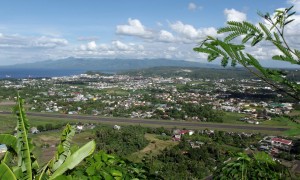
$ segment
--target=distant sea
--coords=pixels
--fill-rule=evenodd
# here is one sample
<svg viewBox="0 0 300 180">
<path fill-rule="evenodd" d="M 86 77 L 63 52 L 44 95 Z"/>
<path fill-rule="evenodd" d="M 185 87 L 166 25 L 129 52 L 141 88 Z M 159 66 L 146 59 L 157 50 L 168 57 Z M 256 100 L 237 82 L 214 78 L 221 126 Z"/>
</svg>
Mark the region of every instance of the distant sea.
<svg viewBox="0 0 300 180">
<path fill-rule="evenodd" d="M 17 69 L 11 68 L 0 68 L 0 79 L 9 78 L 19 79 L 22 78 L 36 78 L 51 77 L 55 77 L 68 76 L 81 74 L 87 72 L 84 70 L 73 70 L 67 69 L 69 70 L 63 69 L 25 69 L 15 68 Z"/>
</svg>

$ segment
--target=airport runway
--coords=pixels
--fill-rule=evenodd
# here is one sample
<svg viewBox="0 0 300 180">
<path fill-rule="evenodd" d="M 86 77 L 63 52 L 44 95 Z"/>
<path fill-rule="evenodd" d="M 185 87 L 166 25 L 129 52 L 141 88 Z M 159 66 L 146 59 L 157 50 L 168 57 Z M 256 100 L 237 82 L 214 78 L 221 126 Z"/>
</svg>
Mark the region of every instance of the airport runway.
<svg viewBox="0 0 300 180">
<path fill-rule="evenodd" d="M 195 129 L 205 128 L 212 129 L 217 129 L 221 128 L 228 129 L 251 130 L 260 131 L 285 131 L 289 129 L 290 128 L 280 127 L 265 126 L 257 125 L 236 125 L 230 124 L 216 123 L 194 122 L 179 121 L 169 120 L 170 121 L 164 120 L 142 119 L 119 118 L 115 118 L 111 117 L 108 118 L 104 117 L 93 116 L 79 115 L 56 114 L 49 113 L 45 113 L 27 112 L 26 114 L 30 120 L 30 116 L 39 117 L 56 118 L 76 120 L 91 120 L 100 122 L 105 123 L 112 123 L 116 124 L 120 123 L 137 124 L 143 124 L 159 126 L 177 126 Z M 11 112 L 5 112 L 1 111 L 0 114 L 11 114 Z"/>
</svg>

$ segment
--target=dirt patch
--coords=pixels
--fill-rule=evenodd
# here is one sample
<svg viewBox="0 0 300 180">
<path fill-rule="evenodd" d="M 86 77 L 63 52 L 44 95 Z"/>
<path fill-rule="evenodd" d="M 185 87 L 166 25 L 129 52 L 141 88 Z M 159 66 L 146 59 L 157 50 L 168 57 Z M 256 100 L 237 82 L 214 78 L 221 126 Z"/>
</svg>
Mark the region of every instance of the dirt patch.
<svg viewBox="0 0 300 180">
<path fill-rule="evenodd" d="M 52 159 L 56 151 L 56 147 L 52 146 L 49 147 L 43 148 L 42 147 L 42 152 L 40 157 L 41 157 L 40 161 L 42 164 L 49 161 L 51 159 Z"/>
<path fill-rule="evenodd" d="M 0 101 L 0 105 L 6 105 L 4 106 L 11 105 L 16 105 L 16 102 L 12 101 Z"/>
</svg>

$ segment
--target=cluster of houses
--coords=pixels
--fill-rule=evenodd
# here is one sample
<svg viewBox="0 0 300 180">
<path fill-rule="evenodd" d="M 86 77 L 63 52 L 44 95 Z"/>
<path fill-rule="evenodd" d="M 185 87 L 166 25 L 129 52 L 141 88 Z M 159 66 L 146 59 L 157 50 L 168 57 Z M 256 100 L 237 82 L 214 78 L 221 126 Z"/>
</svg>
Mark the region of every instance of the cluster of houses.
<svg viewBox="0 0 300 180">
<path fill-rule="evenodd" d="M 266 87 L 263 83 L 252 79 L 220 79 L 216 80 L 212 79 L 193 79 L 181 77 L 170 77 L 172 78 L 156 77 L 130 76 L 126 75 L 108 75 L 110 76 L 80 74 L 82 75 L 63 77 L 56 77 L 48 79 L 24 79 L 19 82 L 14 82 L 6 80 L 3 82 L 6 87 L 13 87 L 17 86 L 28 87 L 41 87 L 46 86 L 48 91 L 32 95 L 33 99 L 30 103 L 32 106 L 30 110 L 48 112 L 57 112 L 69 114 L 84 114 L 88 112 L 89 114 L 107 116 L 113 116 L 113 111 L 122 110 L 127 110 L 133 107 L 152 107 L 145 110 L 134 110 L 126 115 L 126 117 L 137 118 L 148 118 L 157 117 L 156 110 L 164 113 L 164 119 L 173 119 L 168 115 L 168 110 L 173 109 L 180 111 L 182 103 L 201 104 L 207 104 L 212 106 L 212 108 L 224 111 L 239 113 L 245 116 L 239 120 L 249 123 L 258 124 L 265 120 L 270 120 L 270 115 L 275 114 L 279 115 L 290 113 L 293 109 L 293 104 L 287 103 L 266 102 L 261 100 L 237 98 L 230 97 L 230 93 L 228 90 L 234 89 L 242 93 L 249 90 L 254 91 L 266 90 L 274 93 L 271 87 Z M 150 93 L 154 98 L 164 102 L 165 105 L 155 102 L 151 102 L 151 100 L 145 101 L 145 94 L 141 93 L 136 93 L 138 90 L 143 91 L 156 90 Z M 123 95 L 111 93 L 99 93 L 98 89 L 110 89 L 117 88 L 127 92 Z M 105 107 L 97 108 L 87 111 L 89 107 L 85 104 L 90 101 L 105 104 Z M 184 120 L 191 120 L 198 121 L 202 119 L 201 117 L 192 117 L 184 116 Z M 63 86 L 69 82 L 82 82 L 83 85 L 71 84 L 73 85 Z M 49 97 L 49 101 L 41 100 L 45 97 Z M 187 86 L 187 91 L 179 87 Z"/>
<path fill-rule="evenodd" d="M 259 140 L 260 147 L 259 145 L 259 150 L 268 152 L 271 154 L 276 156 L 281 151 L 289 152 L 291 149 L 293 145 L 293 144 L 292 140 L 290 140 L 274 136 L 265 136 L 260 142 Z"/>
</svg>

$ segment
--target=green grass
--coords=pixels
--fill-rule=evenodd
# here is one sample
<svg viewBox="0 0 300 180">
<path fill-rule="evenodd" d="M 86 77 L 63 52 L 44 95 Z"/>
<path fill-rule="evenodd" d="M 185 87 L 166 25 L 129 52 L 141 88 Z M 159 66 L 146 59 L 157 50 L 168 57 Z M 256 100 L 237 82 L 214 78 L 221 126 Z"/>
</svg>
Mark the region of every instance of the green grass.
<svg viewBox="0 0 300 180">
<path fill-rule="evenodd" d="M 300 138 L 300 127 L 298 127 L 300 126 L 296 127 L 284 132 L 284 135 L 289 136 L 297 137 Z"/>
<path fill-rule="evenodd" d="M 156 134 L 145 134 L 145 138 L 151 142 L 143 149 L 139 151 L 134 153 L 127 157 L 130 160 L 134 162 L 141 162 L 144 157 L 147 156 L 155 156 L 159 154 L 165 148 L 174 146 L 178 144 L 179 143 L 171 140 L 166 140 L 166 141 L 158 139 Z"/>
<path fill-rule="evenodd" d="M 300 124 L 298 124 L 294 122 L 293 122 L 287 118 L 285 117 L 277 117 L 270 120 L 263 122 L 263 125 L 274 126 L 285 126 L 290 128 L 291 129 L 286 131 L 282 134 L 284 135 L 289 136 L 300 136 Z"/>
<path fill-rule="evenodd" d="M 28 119 L 31 127 L 36 127 L 40 125 L 50 124 L 54 127 L 68 123 L 77 123 L 81 122 L 88 123 L 97 123 L 97 121 L 90 120 L 85 120 L 69 119 L 57 118 L 41 117 L 31 116 L 27 116 Z M 17 122 L 17 118 L 15 115 L 11 114 L 8 115 L 4 114 L 0 114 L 0 125 L 1 123 L 0 129 L 0 133 L 9 133 L 13 132 L 16 126 Z"/>
<path fill-rule="evenodd" d="M 239 120 L 241 118 L 245 117 L 245 114 L 236 113 L 232 112 L 225 112 L 225 114 L 222 118 L 224 123 L 240 124 L 246 124 L 246 123 Z"/>
<path fill-rule="evenodd" d="M 16 102 L 10 101 L 0 101 L 0 111 L 12 111 L 13 106 L 17 103 Z"/>
<path fill-rule="evenodd" d="M 293 116 L 300 116 L 300 110 L 294 110 L 288 115 Z"/>
<path fill-rule="evenodd" d="M 295 125 L 297 125 L 291 121 L 287 118 L 283 117 L 274 117 L 276 118 L 271 118 L 273 119 L 269 120 L 262 122 L 263 125 L 276 126 L 291 126 L 291 127 Z"/>
</svg>

